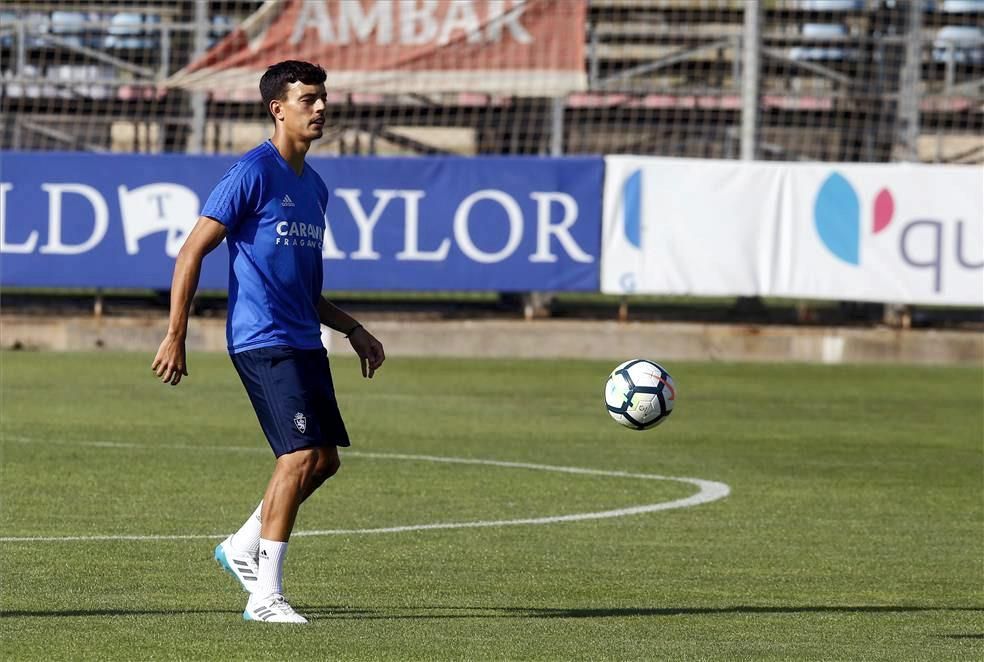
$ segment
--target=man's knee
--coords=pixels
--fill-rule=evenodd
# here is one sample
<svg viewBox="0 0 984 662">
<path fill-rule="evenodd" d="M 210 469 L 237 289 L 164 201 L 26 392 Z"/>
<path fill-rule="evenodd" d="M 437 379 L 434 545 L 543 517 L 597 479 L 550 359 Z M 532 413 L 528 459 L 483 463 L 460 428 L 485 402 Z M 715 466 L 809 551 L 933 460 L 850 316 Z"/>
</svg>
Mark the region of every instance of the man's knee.
<svg viewBox="0 0 984 662">
<path fill-rule="evenodd" d="M 314 475 L 318 468 L 320 455 L 317 449 L 303 449 L 283 455 L 278 458 L 278 463 L 280 470 L 285 472 L 304 483 Z"/>
<path fill-rule="evenodd" d="M 340 461 L 335 448 L 325 449 L 326 448 L 319 449 L 317 461 L 314 472 L 311 476 L 308 486 L 309 494 L 318 489 L 323 483 L 336 474 L 340 467 Z"/>
<path fill-rule="evenodd" d="M 315 474 L 320 483 L 335 475 L 340 468 L 340 460 L 336 448 L 323 448 L 319 450 Z"/>
</svg>

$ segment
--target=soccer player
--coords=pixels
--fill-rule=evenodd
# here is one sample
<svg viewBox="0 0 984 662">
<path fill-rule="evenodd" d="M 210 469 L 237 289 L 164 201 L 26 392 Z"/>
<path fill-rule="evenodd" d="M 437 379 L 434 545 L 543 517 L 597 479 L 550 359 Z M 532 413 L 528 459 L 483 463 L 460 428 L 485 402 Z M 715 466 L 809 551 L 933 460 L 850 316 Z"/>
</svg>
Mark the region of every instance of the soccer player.
<svg viewBox="0 0 984 662">
<path fill-rule="evenodd" d="M 319 66 L 301 61 L 284 61 L 269 67 L 260 80 L 260 93 L 274 124 L 273 137 L 242 156 L 214 188 L 176 260 L 172 284 L 169 328 L 151 367 L 163 383 L 177 385 L 188 374 L 185 347 L 190 303 L 196 290 L 204 257 L 227 238 L 230 258 L 227 339 L 232 360 L 277 460 L 262 501 L 240 529 L 215 548 L 215 558 L 250 594 L 243 618 L 268 623 L 307 623 L 283 597 L 282 567 L 299 505 L 340 468 L 338 447 L 351 445 L 335 397 L 327 356 L 321 341 L 320 323 L 345 334 L 359 357 L 363 376 L 371 378 L 384 361 L 383 345 L 358 322 L 321 296 L 323 277 L 322 246 L 328 190 L 318 174 L 304 160 L 312 142 L 322 136 L 326 109 L 325 71 Z"/>
</svg>

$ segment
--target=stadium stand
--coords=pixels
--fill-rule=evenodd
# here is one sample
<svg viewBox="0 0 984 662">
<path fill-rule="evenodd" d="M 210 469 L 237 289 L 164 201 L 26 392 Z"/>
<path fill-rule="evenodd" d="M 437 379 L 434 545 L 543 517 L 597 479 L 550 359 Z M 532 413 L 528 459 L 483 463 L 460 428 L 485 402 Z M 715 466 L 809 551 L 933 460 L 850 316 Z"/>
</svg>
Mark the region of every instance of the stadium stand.
<svg viewBox="0 0 984 662">
<path fill-rule="evenodd" d="M 467 88 L 444 94 L 366 94 L 354 89 L 332 94 L 330 136 L 318 148 L 320 153 L 391 154 L 475 154 L 628 153 L 737 159 L 742 112 L 743 52 L 747 4 L 726 1 L 638 0 L 591 0 L 583 40 L 588 87 L 557 99 L 477 94 Z M 924 2 L 913 12 L 911 3 L 886 0 L 777 0 L 759 3 L 756 158 L 782 160 L 980 162 L 984 71 L 983 1 Z M 240 152 L 267 131 L 263 109 L 256 102 L 163 87 L 162 83 L 216 43 L 263 4 L 255 0 L 63 2 L 5 2 L 0 30 L 3 123 L 0 146 L 10 149 L 68 149 L 151 152 Z"/>
</svg>

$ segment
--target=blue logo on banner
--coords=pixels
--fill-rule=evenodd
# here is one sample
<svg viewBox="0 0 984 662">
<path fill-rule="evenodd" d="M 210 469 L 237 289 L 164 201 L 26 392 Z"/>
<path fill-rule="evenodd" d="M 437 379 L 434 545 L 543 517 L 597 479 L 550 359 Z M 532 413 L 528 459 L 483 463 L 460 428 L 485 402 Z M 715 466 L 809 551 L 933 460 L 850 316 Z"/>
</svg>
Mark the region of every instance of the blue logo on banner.
<svg viewBox="0 0 984 662">
<path fill-rule="evenodd" d="M 625 181 L 623 188 L 623 225 L 627 241 L 637 248 L 641 248 L 641 210 L 642 206 L 641 193 L 642 170 L 635 170 Z"/>
<path fill-rule="evenodd" d="M 620 199 L 621 205 L 621 225 L 626 241 L 636 249 L 642 249 L 642 215 L 643 211 L 642 188 L 643 173 L 641 169 L 636 169 L 628 174 L 623 183 Z M 636 291 L 638 284 L 637 274 L 632 270 L 621 274 L 618 279 L 619 286 L 623 293 L 632 293 Z"/>
<path fill-rule="evenodd" d="M 854 189 L 846 179 L 838 173 L 833 173 L 824 182 L 817 195 L 814 210 L 814 217 L 817 231 L 825 246 L 835 255 L 842 260 L 855 265 L 859 264 L 860 208 L 858 197 Z"/>
</svg>

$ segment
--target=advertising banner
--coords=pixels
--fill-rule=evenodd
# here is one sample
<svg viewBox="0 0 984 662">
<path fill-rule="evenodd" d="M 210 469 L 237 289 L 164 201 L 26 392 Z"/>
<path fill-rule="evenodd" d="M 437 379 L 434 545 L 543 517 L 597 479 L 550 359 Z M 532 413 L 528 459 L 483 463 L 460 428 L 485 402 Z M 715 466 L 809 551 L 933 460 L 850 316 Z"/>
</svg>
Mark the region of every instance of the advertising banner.
<svg viewBox="0 0 984 662">
<path fill-rule="evenodd" d="M 415 93 L 466 92 L 526 96 L 554 96 L 587 89 L 584 64 L 585 0 L 270 0 L 207 53 L 171 78 L 166 84 L 223 95 L 258 97 L 257 84 L 266 67 L 283 59 L 305 60 L 322 65 L 328 72 L 327 89 L 368 93 Z"/>
<path fill-rule="evenodd" d="M 603 163 L 602 158 L 394 158 L 308 158 L 330 189 L 322 247 L 326 290 L 568 290 L 597 291 L 600 247 L 600 210 Z M 9 286 L 93 287 L 169 289 L 174 259 L 210 191 L 236 159 L 232 157 L 0 152 L 0 285 Z M 226 289 L 228 281 L 228 254 L 224 244 L 206 258 L 200 288 Z"/>
<path fill-rule="evenodd" d="M 902 164 L 820 164 L 758 163 L 607 156 L 604 206 L 601 291 L 613 294 L 641 293 L 710 296 L 765 296 L 907 303 L 984 306 L 984 171 L 981 167 Z"/>
</svg>

